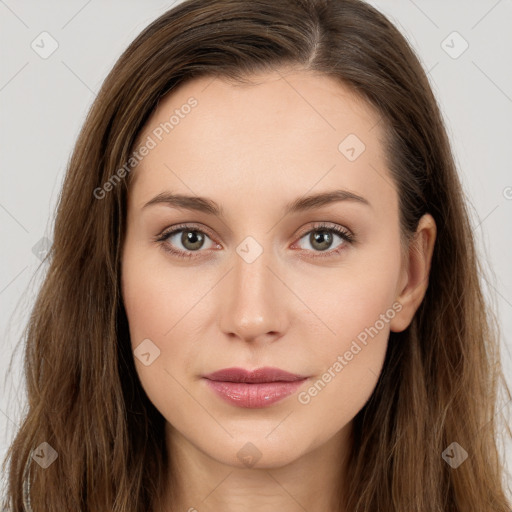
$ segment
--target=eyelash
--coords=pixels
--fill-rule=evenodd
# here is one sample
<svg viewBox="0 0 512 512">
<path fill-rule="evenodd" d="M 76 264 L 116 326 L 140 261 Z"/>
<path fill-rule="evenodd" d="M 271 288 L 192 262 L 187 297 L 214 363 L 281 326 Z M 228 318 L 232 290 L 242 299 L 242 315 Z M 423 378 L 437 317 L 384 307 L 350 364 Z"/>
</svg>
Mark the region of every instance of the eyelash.
<svg viewBox="0 0 512 512">
<path fill-rule="evenodd" d="M 165 241 L 171 236 L 182 231 L 194 231 L 208 236 L 211 238 L 208 233 L 190 224 L 182 224 L 173 227 L 173 228 L 165 231 L 156 237 L 155 241 L 161 243 L 162 248 L 167 252 L 181 258 L 193 258 L 195 252 L 203 252 L 201 251 L 183 251 L 175 249 Z M 320 223 L 300 236 L 299 240 L 313 232 L 320 231 L 337 234 L 346 243 L 353 244 L 355 241 L 355 236 L 347 230 L 339 226 L 325 223 Z M 345 244 L 341 244 L 338 248 L 329 251 L 313 251 L 320 253 L 313 256 L 313 258 L 325 258 L 340 254 L 345 248 Z"/>
</svg>

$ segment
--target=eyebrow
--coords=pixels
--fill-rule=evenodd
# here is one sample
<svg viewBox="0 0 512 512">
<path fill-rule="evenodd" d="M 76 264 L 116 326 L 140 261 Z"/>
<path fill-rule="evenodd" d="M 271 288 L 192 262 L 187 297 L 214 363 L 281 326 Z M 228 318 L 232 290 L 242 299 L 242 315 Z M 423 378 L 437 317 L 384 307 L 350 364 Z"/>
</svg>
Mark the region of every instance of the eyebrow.
<svg viewBox="0 0 512 512">
<path fill-rule="evenodd" d="M 331 191 L 300 197 L 287 204 L 284 209 L 285 214 L 302 212 L 322 207 L 336 202 L 347 201 L 355 202 L 361 204 L 372 207 L 369 201 L 363 197 L 346 190 L 334 190 Z M 153 205 L 161 204 L 173 207 L 202 212 L 208 214 L 220 217 L 224 217 L 224 211 L 216 202 L 210 199 L 198 196 L 189 196 L 181 194 L 175 194 L 166 191 L 159 194 L 143 205 L 143 209 Z"/>
</svg>

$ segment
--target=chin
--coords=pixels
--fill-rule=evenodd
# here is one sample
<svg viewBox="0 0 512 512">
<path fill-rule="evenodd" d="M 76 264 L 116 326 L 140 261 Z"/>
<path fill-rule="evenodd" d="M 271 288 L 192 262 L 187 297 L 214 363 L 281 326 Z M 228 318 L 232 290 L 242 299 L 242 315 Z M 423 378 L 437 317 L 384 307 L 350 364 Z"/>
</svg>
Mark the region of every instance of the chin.
<svg viewBox="0 0 512 512">
<path fill-rule="evenodd" d="M 295 439 L 275 436 L 271 441 L 263 435 L 252 435 L 248 433 L 240 436 L 235 436 L 223 443 L 214 442 L 209 446 L 205 446 L 201 449 L 212 458 L 224 464 L 242 469 L 271 469 L 285 466 L 293 462 L 301 456 L 306 450 L 307 442 L 304 446 Z"/>
</svg>

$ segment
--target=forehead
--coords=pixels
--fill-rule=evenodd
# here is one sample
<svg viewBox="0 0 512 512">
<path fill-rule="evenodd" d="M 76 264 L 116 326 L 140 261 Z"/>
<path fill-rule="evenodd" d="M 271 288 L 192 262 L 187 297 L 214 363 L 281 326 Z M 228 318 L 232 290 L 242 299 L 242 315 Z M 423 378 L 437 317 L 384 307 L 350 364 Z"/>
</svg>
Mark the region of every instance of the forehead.
<svg viewBox="0 0 512 512">
<path fill-rule="evenodd" d="M 137 147 L 151 139 L 153 148 L 141 161 L 133 173 L 132 194 L 137 204 L 166 189 L 212 197 L 228 190 L 246 193 L 257 202 L 257 194 L 272 194 L 279 190 L 290 190 L 289 198 L 304 194 L 311 188 L 343 187 L 355 192 L 364 190 L 370 195 L 392 194 L 390 179 L 385 176 L 381 118 L 376 111 L 341 82 L 323 74 L 295 70 L 270 72 L 252 76 L 250 84 L 242 84 L 216 77 L 202 77 L 186 82 L 162 98 L 138 137 Z"/>
</svg>

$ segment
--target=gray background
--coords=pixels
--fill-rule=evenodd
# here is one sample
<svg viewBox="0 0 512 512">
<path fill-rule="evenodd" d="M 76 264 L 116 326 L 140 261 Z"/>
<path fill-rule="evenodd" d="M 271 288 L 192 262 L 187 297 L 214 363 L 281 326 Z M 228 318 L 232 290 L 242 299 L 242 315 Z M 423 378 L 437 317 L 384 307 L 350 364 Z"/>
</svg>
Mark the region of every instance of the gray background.
<svg viewBox="0 0 512 512">
<path fill-rule="evenodd" d="M 143 28 L 176 3 L 159 0 L 140 1 L 58 0 L 36 1 L 0 0 L 0 151 L 0 234 L 2 242 L 0 273 L 0 457 L 4 457 L 8 445 L 20 421 L 25 403 L 21 374 L 22 352 L 19 340 L 40 282 L 39 257 L 45 246 L 44 236 L 52 240 L 52 216 L 68 159 L 88 109 L 108 72 L 122 52 Z M 472 206 L 472 222 L 484 265 L 490 277 L 485 290 L 497 313 L 502 329 L 502 361 L 512 387 L 512 290 L 510 222 L 512 215 L 512 0 L 435 0 L 381 0 L 370 2 L 391 19 L 418 52 L 443 112 L 465 191 Z M 505 449 L 508 468 L 512 467 L 512 446 L 508 442 Z M 58 43 L 57 50 L 45 59 L 40 54 L 51 49 L 52 39 Z M 15 348 L 14 372 L 6 377 L 7 367 Z M 510 403 L 502 401 L 500 417 L 510 412 Z M 39 36 L 46 31 L 51 36 Z"/>
</svg>

